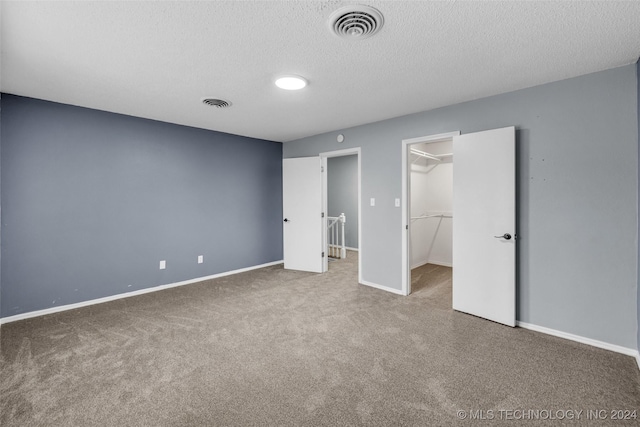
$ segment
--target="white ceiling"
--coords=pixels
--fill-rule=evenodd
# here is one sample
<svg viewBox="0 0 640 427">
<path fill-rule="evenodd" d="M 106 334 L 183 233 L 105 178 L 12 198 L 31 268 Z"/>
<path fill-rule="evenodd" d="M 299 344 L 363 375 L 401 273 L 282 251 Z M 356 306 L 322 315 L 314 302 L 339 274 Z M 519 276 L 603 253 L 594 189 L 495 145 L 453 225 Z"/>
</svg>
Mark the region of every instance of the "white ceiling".
<svg viewBox="0 0 640 427">
<path fill-rule="evenodd" d="M 640 57 L 640 2 L 437 2 L 357 0 L 353 2 L 329 1 L 192 1 L 164 2 L 108 1 L 48 2 L 2 1 L 0 87 L 3 92 L 276 141 L 284 141 L 435 108 L 633 63 Z M 344 40 L 330 34 L 326 20 L 338 7 L 358 2 L 380 9 L 386 22 L 380 32 L 365 40 Z M 277 75 L 290 73 L 302 75 L 310 81 L 309 87 L 297 92 L 282 91 L 272 84 Z M 227 109 L 208 108 L 199 101 L 206 96 L 227 99 L 234 105 Z"/>
</svg>

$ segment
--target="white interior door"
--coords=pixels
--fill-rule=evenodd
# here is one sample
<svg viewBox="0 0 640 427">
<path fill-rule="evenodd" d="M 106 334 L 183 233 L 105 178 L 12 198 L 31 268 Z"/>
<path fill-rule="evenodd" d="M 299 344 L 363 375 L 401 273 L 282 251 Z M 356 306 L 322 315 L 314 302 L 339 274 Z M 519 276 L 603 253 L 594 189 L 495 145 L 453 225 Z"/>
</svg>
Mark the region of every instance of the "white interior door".
<svg viewBox="0 0 640 427">
<path fill-rule="evenodd" d="M 454 168 L 453 176 L 453 309 L 511 326 L 515 326 L 515 257 L 516 253 L 515 186 L 515 127 L 503 128 L 453 137 Z"/>
<path fill-rule="evenodd" d="M 283 248 L 284 268 L 289 269 L 322 273 L 322 231 L 323 220 L 321 216 L 322 210 L 322 198 L 321 165 L 320 156 L 303 158 L 283 159 L 283 212 L 284 216 L 283 237 Z"/>
</svg>

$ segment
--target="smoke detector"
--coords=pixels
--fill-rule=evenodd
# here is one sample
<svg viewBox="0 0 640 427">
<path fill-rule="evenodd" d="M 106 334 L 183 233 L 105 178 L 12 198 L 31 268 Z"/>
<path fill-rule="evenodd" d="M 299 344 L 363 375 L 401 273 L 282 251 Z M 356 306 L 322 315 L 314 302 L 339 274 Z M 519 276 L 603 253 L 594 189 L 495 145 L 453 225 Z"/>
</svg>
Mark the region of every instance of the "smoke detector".
<svg viewBox="0 0 640 427">
<path fill-rule="evenodd" d="M 352 39 L 364 39 L 370 37 L 380 30 L 384 23 L 384 19 L 381 13 L 376 9 L 368 6 L 360 5 L 354 6 L 346 6 L 338 9 L 331 14 L 328 23 L 333 33 L 341 38 Z"/>
<path fill-rule="evenodd" d="M 227 108 L 231 106 L 231 102 L 225 100 L 213 98 L 211 98 L 205 97 L 207 98 L 202 98 L 202 102 L 206 105 L 218 108 Z"/>
</svg>

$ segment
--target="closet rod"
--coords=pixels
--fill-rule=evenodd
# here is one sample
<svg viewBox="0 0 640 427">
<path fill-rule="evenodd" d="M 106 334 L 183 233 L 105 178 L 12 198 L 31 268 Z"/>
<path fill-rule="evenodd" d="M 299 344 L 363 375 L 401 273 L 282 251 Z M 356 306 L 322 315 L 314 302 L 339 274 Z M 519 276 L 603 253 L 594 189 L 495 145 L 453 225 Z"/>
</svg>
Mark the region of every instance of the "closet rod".
<svg viewBox="0 0 640 427">
<path fill-rule="evenodd" d="M 415 149 L 411 149 L 411 151 L 412 153 L 422 157 L 424 157 L 432 160 L 441 161 L 441 159 L 435 156 L 425 152 Z"/>
<path fill-rule="evenodd" d="M 411 149 L 412 153 L 420 156 L 423 157 L 438 161 L 441 161 L 443 157 L 448 157 L 453 156 L 453 153 L 435 154 L 428 153 L 420 150 L 415 149 Z"/>
</svg>

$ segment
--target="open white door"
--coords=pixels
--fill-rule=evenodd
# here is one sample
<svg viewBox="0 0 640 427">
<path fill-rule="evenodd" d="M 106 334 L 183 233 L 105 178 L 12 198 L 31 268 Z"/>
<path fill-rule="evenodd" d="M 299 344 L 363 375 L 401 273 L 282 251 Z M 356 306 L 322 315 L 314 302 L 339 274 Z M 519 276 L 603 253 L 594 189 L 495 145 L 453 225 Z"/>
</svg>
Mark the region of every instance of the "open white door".
<svg viewBox="0 0 640 427">
<path fill-rule="evenodd" d="M 323 227 L 322 208 L 322 199 L 321 164 L 320 157 L 309 157 L 305 158 L 283 159 L 283 212 L 284 216 L 283 237 L 283 248 L 284 268 L 288 269 L 322 273 L 323 266 L 322 231 Z"/>
<path fill-rule="evenodd" d="M 453 177 L 453 309 L 515 327 L 515 265 L 516 248 L 515 191 L 515 127 L 503 128 L 453 137 L 454 168 Z"/>
</svg>

